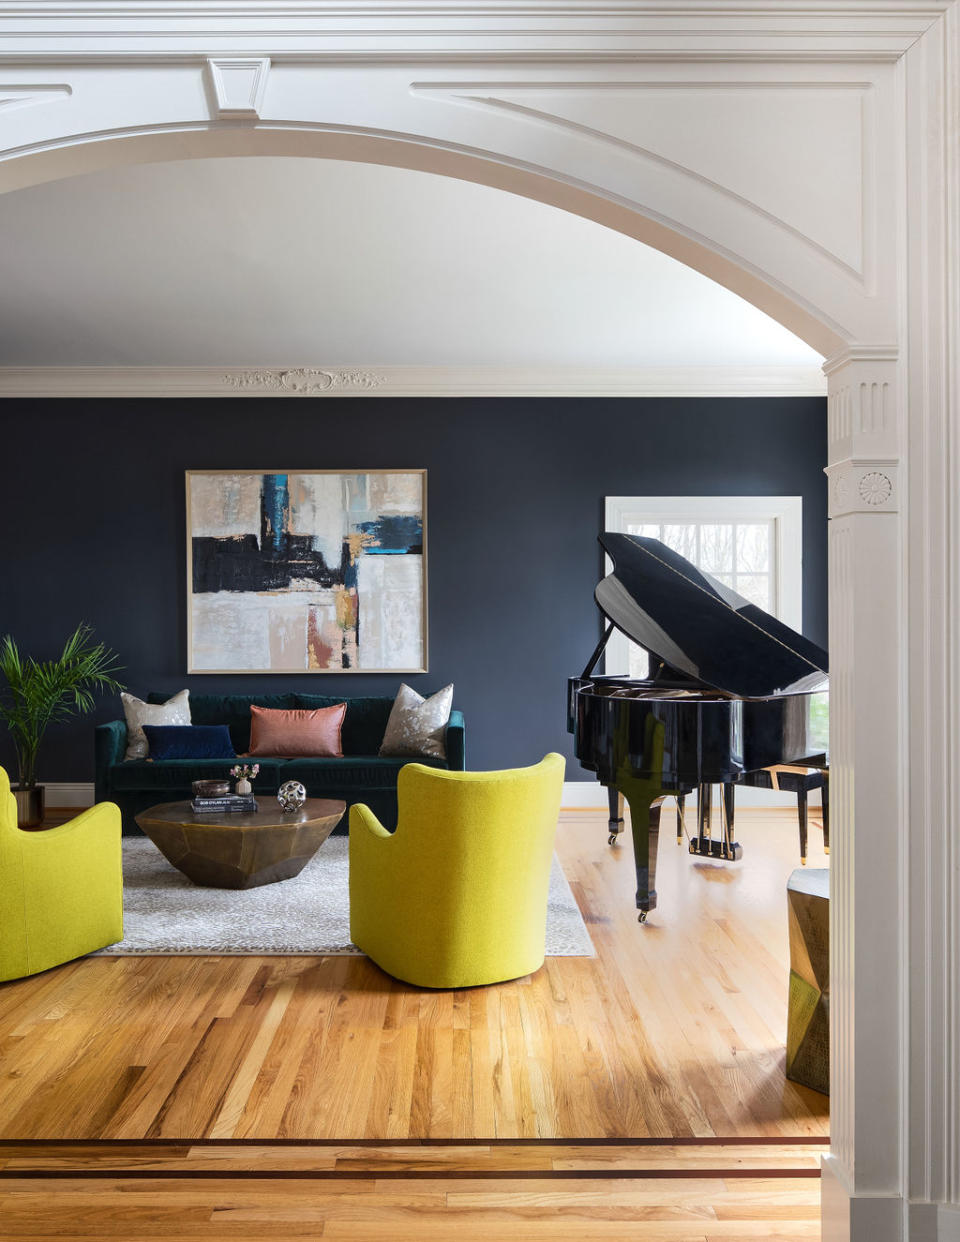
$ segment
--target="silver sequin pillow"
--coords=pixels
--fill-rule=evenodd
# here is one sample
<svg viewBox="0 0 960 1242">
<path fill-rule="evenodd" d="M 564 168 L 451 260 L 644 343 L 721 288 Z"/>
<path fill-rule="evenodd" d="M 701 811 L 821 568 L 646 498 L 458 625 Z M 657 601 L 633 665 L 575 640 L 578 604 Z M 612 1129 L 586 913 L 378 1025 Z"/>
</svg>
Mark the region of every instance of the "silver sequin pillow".
<svg viewBox="0 0 960 1242">
<path fill-rule="evenodd" d="M 162 704 L 150 704 L 125 692 L 120 692 L 127 725 L 127 745 L 125 760 L 142 759 L 148 757 L 149 747 L 142 725 L 191 725 L 191 720 L 188 689 L 183 689 Z"/>
<path fill-rule="evenodd" d="M 445 732 L 452 708 L 453 684 L 448 685 L 426 699 L 406 684 L 402 682 L 393 705 L 379 752 L 380 756 L 392 756 L 445 758 Z"/>
</svg>

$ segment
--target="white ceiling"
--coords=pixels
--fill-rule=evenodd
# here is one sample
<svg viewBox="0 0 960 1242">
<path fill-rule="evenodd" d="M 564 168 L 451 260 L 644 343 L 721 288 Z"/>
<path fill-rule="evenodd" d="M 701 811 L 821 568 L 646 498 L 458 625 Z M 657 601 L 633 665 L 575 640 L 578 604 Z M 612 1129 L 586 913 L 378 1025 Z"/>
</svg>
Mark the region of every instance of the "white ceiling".
<svg viewBox="0 0 960 1242">
<path fill-rule="evenodd" d="M 819 365 L 820 356 L 773 320 L 705 277 L 636 241 L 548 206 L 481 186 L 396 168 L 307 159 L 260 158 L 191 161 L 121 168 L 0 196 L 0 366 L 289 366 L 310 365 L 604 367 L 802 367 Z"/>
</svg>

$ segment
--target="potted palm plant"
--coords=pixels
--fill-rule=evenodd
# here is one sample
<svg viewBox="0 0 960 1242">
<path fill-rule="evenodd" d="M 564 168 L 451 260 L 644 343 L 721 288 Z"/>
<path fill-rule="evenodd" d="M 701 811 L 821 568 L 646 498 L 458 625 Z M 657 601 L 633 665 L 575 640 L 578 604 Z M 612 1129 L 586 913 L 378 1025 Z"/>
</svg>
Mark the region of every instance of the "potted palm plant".
<svg viewBox="0 0 960 1242">
<path fill-rule="evenodd" d="M 7 633 L 0 642 L 0 668 L 5 684 L 0 683 L 0 717 L 10 733 L 16 757 L 16 782 L 13 788 L 18 810 L 18 824 L 22 827 L 36 827 L 42 823 L 44 812 L 44 788 L 37 783 L 36 768 L 38 751 L 48 725 L 92 710 L 95 704 L 94 693 L 124 689 L 113 674 L 121 670 L 115 653 L 103 643 L 94 641 L 92 628 L 81 623 L 66 642 L 61 654 L 53 660 L 41 661 L 22 655 L 13 637 Z"/>
</svg>

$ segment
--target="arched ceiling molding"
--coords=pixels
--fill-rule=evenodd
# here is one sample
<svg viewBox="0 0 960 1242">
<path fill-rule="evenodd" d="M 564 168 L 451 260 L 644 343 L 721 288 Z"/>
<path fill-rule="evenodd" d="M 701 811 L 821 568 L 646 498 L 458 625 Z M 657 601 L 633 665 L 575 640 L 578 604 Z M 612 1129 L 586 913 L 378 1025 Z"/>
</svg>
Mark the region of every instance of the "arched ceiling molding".
<svg viewBox="0 0 960 1242">
<path fill-rule="evenodd" d="M 773 6 L 759 3 L 615 0 L 601 12 L 585 3 L 499 3 L 479 9 L 451 0 L 432 7 L 427 31 L 421 7 L 399 0 L 385 6 L 249 3 L 236 12 L 214 2 L 198 10 L 165 0 L 149 7 L 75 0 L 51 11 L 41 2 L 12 14 L 0 9 L 1 191 L 132 162 L 256 154 L 323 157 L 388 164 L 474 181 L 571 211 L 651 245 L 736 292 L 827 356 L 861 343 L 896 339 L 896 208 L 887 188 L 896 175 L 888 136 L 896 129 L 897 58 L 940 14 L 948 0 L 880 5 L 826 0 Z"/>
<path fill-rule="evenodd" d="M 83 134 L 68 142 L 25 153 L 0 163 L 0 191 L 4 192 L 129 164 L 237 156 L 277 156 L 332 159 L 394 166 L 462 179 L 516 194 L 568 211 L 643 242 L 680 261 L 727 288 L 772 317 L 823 355 L 830 356 L 851 346 L 852 334 L 736 255 L 696 237 L 680 227 L 584 185 L 576 185 L 538 169 L 521 167 L 476 151 L 455 150 L 397 135 L 340 132 L 318 125 L 256 126 L 220 122 L 165 129 L 148 128 Z"/>
</svg>

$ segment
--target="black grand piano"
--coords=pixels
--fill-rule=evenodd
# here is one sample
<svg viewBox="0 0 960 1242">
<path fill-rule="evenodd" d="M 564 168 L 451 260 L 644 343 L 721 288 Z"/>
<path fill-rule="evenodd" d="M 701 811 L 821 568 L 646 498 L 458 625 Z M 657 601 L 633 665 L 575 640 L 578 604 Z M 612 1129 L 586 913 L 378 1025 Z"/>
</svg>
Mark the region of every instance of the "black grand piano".
<svg viewBox="0 0 960 1242">
<path fill-rule="evenodd" d="M 642 923 L 657 903 L 655 877 L 660 805 L 666 796 L 681 798 L 698 789 L 709 814 L 709 785 L 724 784 L 723 831 L 717 856 L 735 858 L 738 850 L 732 835 L 732 789 L 751 773 L 780 764 L 824 765 L 826 759 L 813 708 L 814 696 L 827 691 L 827 653 L 654 539 L 605 531 L 598 539 L 613 563 L 613 571 L 596 586 L 595 600 L 609 623 L 583 674 L 569 681 L 568 727 L 574 735 L 576 756 L 615 797 L 622 795 L 630 809 L 637 877 L 637 905 Z M 644 680 L 592 673 L 615 626 L 650 654 L 650 677 Z M 616 813 L 611 809 L 611 844 L 618 833 Z"/>
</svg>

